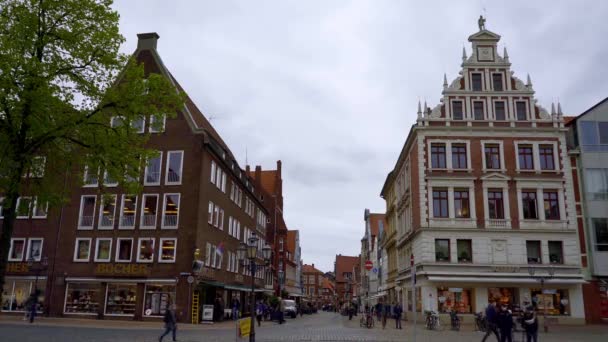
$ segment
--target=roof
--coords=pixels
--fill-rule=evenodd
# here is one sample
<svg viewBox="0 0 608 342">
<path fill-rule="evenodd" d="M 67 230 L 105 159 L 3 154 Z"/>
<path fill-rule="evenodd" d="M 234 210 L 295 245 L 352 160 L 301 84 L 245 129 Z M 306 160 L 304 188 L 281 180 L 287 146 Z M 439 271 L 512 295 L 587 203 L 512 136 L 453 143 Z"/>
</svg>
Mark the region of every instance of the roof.
<svg viewBox="0 0 608 342">
<path fill-rule="evenodd" d="M 325 288 L 329 289 L 333 291 L 335 289 L 335 285 L 329 279 L 323 276 L 322 287 Z"/>
<path fill-rule="evenodd" d="M 596 108 L 608 101 L 608 97 L 607 97 L 595 104 L 591 107 L 579 115 L 575 117 L 568 117 L 564 116 L 564 124 L 567 126 L 571 125 L 583 116 L 591 112 Z"/>
<path fill-rule="evenodd" d="M 379 232 L 379 222 L 382 221 L 383 227 L 387 227 L 386 215 L 381 213 L 371 213 L 368 218 L 370 225 L 370 231 L 372 236 L 378 236 Z"/>
<path fill-rule="evenodd" d="M 575 121 L 577 117 L 575 116 L 563 116 L 563 120 L 565 125 L 568 126 L 571 122 Z"/>
<path fill-rule="evenodd" d="M 350 272 L 352 274 L 355 267 L 359 266 L 360 260 L 359 256 L 350 256 L 336 255 L 336 282 L 345 282 L 346 280 L 343 275 L 343 273 Z M 354 273 L 353 275 L 353 281 L 354 279 Z"/>
<path fill-rule="evenodd" d="M 310 265 L 304 264 L 302 270 L 303 273 L 318 273 L 323 274 L 323 272 L 315 268 L 314 266 Z"/>
</svg>

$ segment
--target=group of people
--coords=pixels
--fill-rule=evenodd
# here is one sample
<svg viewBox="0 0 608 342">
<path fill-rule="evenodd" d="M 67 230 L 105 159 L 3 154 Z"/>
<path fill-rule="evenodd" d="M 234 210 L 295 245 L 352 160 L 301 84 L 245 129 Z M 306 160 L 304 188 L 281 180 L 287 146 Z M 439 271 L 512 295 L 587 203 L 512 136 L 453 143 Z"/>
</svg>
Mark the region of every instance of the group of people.
<svg viewBox="0 0 608 342">
<path fill-rule="evenodd" d="M 402 319 L 403 309 L 400 303 L 394 301 L 393 304 L 379 302 L 370 308 L 367 304 L 365 307 L 366 314 L 375 315 L 378 321 L 382 322 L 382 328 L 385 329 L 388 320 L 392 318 L 395 319 L 395 329 L 402 329 Z"/>
<path fill-rule="evenodd" d="M 512 333 L 514 324 L 512 311 L 504 304 L 497 308 L 497 302 L 491 302 L 486 309 L 485 314 L 485 318 L 487 323 L 486 332 L 481 342 L 485 342 L 490 334 L 494 334 L 499 342 L 512 342 Z M 527 342 L 537 342 L 538 336 L 538 320 L 532 306 L 527 306 L 525 311 L 522 314 L 521 320 L 526 336 Z"/>
</svg>

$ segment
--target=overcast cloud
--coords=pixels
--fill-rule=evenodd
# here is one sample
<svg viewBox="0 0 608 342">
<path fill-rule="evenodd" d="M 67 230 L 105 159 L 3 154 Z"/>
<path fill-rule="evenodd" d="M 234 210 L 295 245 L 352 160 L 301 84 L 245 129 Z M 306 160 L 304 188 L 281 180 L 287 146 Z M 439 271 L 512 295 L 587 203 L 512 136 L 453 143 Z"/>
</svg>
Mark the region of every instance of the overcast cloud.
<svg viewBox="0 0 608 342">
<path fill-rule="evenodd" d="M 334 254 L 358 255 L 364 230 L 363 213 L 365 207 L 382 213 L 386 207 L 379 195 L 386 176 L 393 166 L 411 125 L 415 122 L 418 98 L 434 107 L 440 100 L 444 71 L 450 83 L 459 71 L 463 44 L 471 53 L 467 37 L 477 31 L 477 19 L 485 6 L 488 29 L 502 36 L 499 47 L 507 46 L 515 75 L 523 79 L 530 73 L 539 103 L 546 108 L 559 99 L 566 115 L 577 115 L 608 95 L 608 45 L 605 40 L 608 35 L 608 2 L 604 1 L 388 1 L 373 0 L 363 1 L 240 1 L 116 0 L 115 7 L 121 14 L 121 32 L 128 39 L 122 50 L 128 53 L 135 51 L 137 33 L 154 31 L 160 35 L 158 50 L 166 65 L 223 137 L 244 168 L 246 149 L 250 165 L 262 164 L 263 169 L 274 168 L 276 160 L 282 159 L 284 168 L 285 219 L 291 229 L 299 229 L 304 262 L 313 263 L 324 271 L 333 270 Z"/>
</svg>

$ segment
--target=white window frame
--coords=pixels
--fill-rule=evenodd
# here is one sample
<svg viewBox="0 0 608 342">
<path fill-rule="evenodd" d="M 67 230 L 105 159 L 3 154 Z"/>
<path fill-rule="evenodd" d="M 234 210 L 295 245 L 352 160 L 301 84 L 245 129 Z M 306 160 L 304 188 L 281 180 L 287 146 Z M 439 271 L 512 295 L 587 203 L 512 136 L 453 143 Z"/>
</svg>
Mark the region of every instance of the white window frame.
<svg viewBox="0 0 608 342">
<path fill-rule="evenodd" d="M 219 228 L 219 215 L 220 207 L 217 205 L 214 206 L 213 217 L 213 223 L 212 225 L 217 228 Z"/>
<path fill-rule="evenodd" d="M 133 230 L 135 227 L 138 215 L 137 216 L 138 204 L 138 196 L 136 195 L 123 194 L 121 197 L 121 204 L 119 214 L 119 226 L 118 224 L 119 229 L 129 230 Z M 124 208 L 125 200 L 127 196 L 135 198 L 134 203 L 135 201 L 134 208 L 133 221 L 133 225 L 131 226 L 123 225 Z"/>
<path fill-rule="evenodd" d="M 94 258 L 94 262 L 109 262 L 111 261 L 112 249 L 113 239 L 111 238 L 96 238 L 95 249 Z M 99 248 L 100 242 L 102 241 L 109 241 L 110 243 L 109 251 L 107 259 L 98 258 Z"/>
<path fill-rule="evenodd" d="M 183 176 L 184 150 L 176 150 L 174 151 L 167 151 L 166 165 L 165 176 L 165 185 L 180 185 L 182 184 Z M 181 154 L 180 163 L 179 181 L 175 182 L 173 182 L 169 181 L 169 171 L 171 156 L 171 155 L 175 154 Z"/>
<path fill-rule="evenodd" d="M 449 115 L 450 120 L 462 122 L 467 120 L 468 118 L 466 108 L 466 99 L 454 98 L 456 99 L 451 99 L 450 98 Z M 454 118 L 453 103 L 456 102 L 461 102 L 462 104 L 462 119 L 456 119 Z M 447 118 L 447 113 L 446 116 Z"/>
<path fill-rule="evenodd" d="M 505 162 L 504 155 L 504 145 L 502 140 L 481 140 L 482 152 L 482 172 L 506 172 Z M 486 167 L 485 145 L 499 145 L 500 163 L 500 169 L 487 169 Z"/>
<path fill-rule="evenodd" d="M 92 238 L 76 238 L 75 242 L 73 258 L 73 262 L 90 262 L 91 252 Z M 77 256 L 79 248 L 79 244 L 83 241 L 89 242 L 88 243 L 87 259 L 78 259 Z"/>
<path fill-rule="evenodd" d="M 428 139 L 427 142 L 427 149 L 428 153 L 427 160 L 428 169 L 433 170 L 438 170 L 442 171 L 445 170 L 449 172 L 472 172 L 471 155 L 471 144 L 470 140 L 465 140 L 459 139 L 455 140 L 433 139 Z M 467 162 L 467 168 L 462 168 L 454 169 L 452 165 L 452 144 L 466 144 Z M 431 145 L 434 144 L 444 144 L 446 148 L 446 168 L 432 168 L 432 162 Z"/>
<path fill-rule="evenodd" d="M 511 120 L 509 113 L 508 105 L 509 101 L 506 99 L 492 99 L 492 106 L 491 108 L 492 114 L 491 116 L 492 120 L 499 122 L 507 122 Z M 498 102 L 504 102 L 505 118 L 504 120 L 498 120 L 496 117 L 495 104 Z"/>
<path fill-rule="evenodd" d="M 471 107 L 471 118 L 469 118 L 473 121 L 481 122 L 482 121 L 486 121 L 490 119 L 489 111 L 487 107 L 487 103 L 486 99 L 480 98 L 472 98 L 470 99 Z M 475 119 L 474 106 L 475 101 L 476 102 L 482 102 L 483 104 L 483 118 L 480 120 Z"/>
<path fill-rule="evenodd" d="M 40 178 L 44 177 L 46 164 L 46 157 L 44 156 L 35 156 L 32 158 L 32 162 L 29 168 L 28 175 L 29 178 Z M 35 169 L 37 170 L 33 169 L 37 166 L 41 166 L 41 170 Z M 39 165 L 37 161 L 37 160 L 42 160 L 42 161 Z"/>
<path fill-rule="evenodd" d="M 92 230 L 94 226 L 95 220 L 95 216 L 96 218 L 95 212 L 97 205 L 97 196 L 95 195 L 82 195 L 81 197 L 79 213 L 78 220 L 78 230 Z M 91 222 L 92 222 L 90 226 L 83 226 L 81 225 L 82 221 L 82 217 L 84 205 L 84 199 L 88 197 L 93 197 L 95 200 L 93 206 L 93 213 Z"/>
<path fill-rule="evenodd" d="M 513 112 L 514 114 L 513 121 L 520 122 L 527 122 L 531 120 L 531 112 L 529 106 L 529 100 L 527 99 L 513 99 Z M 523 102 L 525 103 L 526 111 L 526 119 L 524 120 L 519 120 L 517 114 L 517 102 Z"/>
<path fill-rule="evenodd" d="M 503 92 L 507 90 L 506 86 L 505 73 L 501 72 L 491 72 L 491 85 L 492 91 L 499 92 Z M 494 89 L 494 74 L 498 74 L 501 75 L 502 89 L 503 90 L 498 90 Z"/>
<path fill-rule="evenodd" d="M 494 228 L 489 226 L 489 220 L 505 220 L 505 229 L 511 229 L 510 199 L 508 185 L 507 180 L 483 180 L 482 188 L 483 188 L 484 221 L 486 228 Z M 488 189 L 502 189 L 503 203 L 504 219 L 489 219 Z"/>
<path fill-rule="evenodd" d="M 221 191 L 225 193 L 226 193 L 227 173 L 222 170 L 222 176 Z"/>
<path fill-rule="evenodd" d="M 156 151 L 159 153 L 158 157 L 160 160 L 159 170 L 158 181 L 156 182 L 148 182 L 148 165 L 149 160 L 146 160 L 146 162 L 144 170 L 144 186 L 158 186 L 161 184 L 162 176 L 163 155 L 163 151 Z"/>
<path fill-rule="evenodd" d="M 42 256 L 43 254 L 44 238 L 38 237 L 34 237 L 36 238 L 29 238 L 27 244 L 26 256 L 25 261 L 28 261 L 30 258 L 30 253 L 32 241 L 40 241 L 40 254 L 38 258 L 34 258 L 34 261 L 38 262 L 41 261 Z"/>
<path fill-rule="evenodd" d="M 118 180 L 113 180 L 115 181 L 111 183 L 107 183 L 106 180 L 108 177 L 108 173 L 106 169 L 103 174 L 103 185 L 106 187 L 114 187 L 118 186 Z"/>
<path fill-rule="evenodd" d="M 124 125 L 124 116 L 112 116 L 110 120 L 110 126 L 113 128 L 119 127 L 115 122 L 116 119 L 121 119 L 121 124 Z"/>
<path fill-rule="evenodd" d="M 161 263 L 174 263 L 176 262 L 177 250 L 177 245 L 178 239 L 176 238 L 160 238 L 159 246 L 158 251 L 158 262 Z M 163 242 L 165 241 L 174 241 L 174 246 L 173 259 L 171 260 L 162 260 L 162 252 Z"/>
<path fill-rule="evenodd" d="M 516 162 L 516 173 L 523 172 L 550 173 L 558 173 L 562 172 L 562 168 L 558 154 L 558 142 L 556 141 L 545 140 L 541 141 L 535 141 L 519 140 L 514 142 Z M 549 145 L 553 146 L 553 161 L 555 168 L 551 170 L 542 170 L 540 164 L 539 145 Z M 532 146 L 534 169 L 526 169 L 524 170 L 520 169 L 519 158 L 519 145 L 528 145 Z"/>
<path fill-rule="evenodd" d="M 210 169 L 211 167 L 210 178 L 210 182 L 215 185 L 216 183 L 216 174 L 217 166 L 214 160 L 211 160 L 211 164 Z"/>
<path fill-rule="evenodd" d="M 49 202 L 45 203 L 45 208 L 43 209 L 44 215 L 37 215 L 36 210 L 37 212 L 38 206 L 38 196 L 34 197 L 32 211 L 32 218 L 35 219 L 43 219 L 47 218 L 48 214 L 48 203 Z"/>
<path fill-rule="evenodd" d="M 431 225 L 436 227 L 463 228 L 477 228 L 477 216 L 475 202 L 476 204 L 476 197 L 474 181 L 471 179 L 456 179 L 453 177 L 446 177 L 442 178 L 437 178 L 429 179 L 428 184 L 431 190 L 428 193 L 429 218 L 431 221 Z M 433 214 L 434 210 L 433 195 L 432 188 L 437 188 L 446 189 L 448 193 L 448 217 L 434 217 Z M 456 189 L 464 189 L 468 190 L 469 202 L 469 218 L 456 218 L 454 194 Z"/>
<path fill-rule="evenodd" d="M 213 225 L 214 213 L 215 204 L 211 201 L 209 201 L 208 210 L 208 224 Z"/>
<path fill-rule="evenodd" d="M 146 121 L 146 116 L 142 115 L 138 117 L 137 117 L 132 120 L 131 121 L 131 128 L 136 129 L 135 125 L 133 124 L 136 122 L 140 119 L 142 120 L 141 128 L 140 129 L 135 131 L 136 133 L 143 134 L 145 131 L 146 124 L 147 120 Z"/>
<path fill-rule="evenodd" d="M 140 219 L 139 228 L 143 230 L 148 230 L 148 229 L 152 230 L 156 229 L 157 223 L 158 212 L 159 198 L 159 194 L 143 194 L 142 197 L 142 204 L 139 217 L 140 217 Z M 155 197 L 156 199 L 155 215 L 154 221 L 154 225 L 150 226 L 151 225 L 145 225 L 144 222 L 145 210 L 144 210 L 147 196 L 148 197 Z"/>
<path fill-rule="evenodd" d="M 31 216 L 32 212 L 32 208 L 34 199 L 32 196 L 19 196 L 17 200 L 15 209 L 16 219 L 27 219 Z M 29 199 L 28 215 L 25 216 L 21 215 L 20 217 L 19 212 L 20 204 L 22 199 Z"/>
<path fill-rule="evenodd" d="M 181 208 L 181 193 L 165 193 L 163 196 L 163 203 L 161 221 L 161 229 L 171 229 L 173 230 L 178 229 L 179 225 L 179 219 Z M 165 214 L 167 198 L 167 197 L 171 195 L 177 195 L 178 197 L 177 214 L 176 222 L 175 226 L 165 226 Z"/>
<path fill-rule="evenodd" d="M 22 261 L 24 258 L 26 254 L 27 250 L 26 238 L 11 238 L 10 243 L 8 258 L 8 261 Z M 11 258 L 12 253 L 14 248 L 14 241 L 22 241 L 23 243 L 23 249 L 21 254 L 21 258 Z"/>
<path fill-rule="evenodd" d="M 139 239 L 138 237 L 138 242 L 136 250 L 136 262 L 139 263 L 153 263 L 154 261 L 154 255 L 156 254 L 154 250 L 155 249 L 155 245 L 156 239 L 153 237 L 140 237 Z M 140 258 L 140 253 L 143 241 L 152 241 L 152 252 L 151 259 L 149 260 L 144 260 Z"/>
<path fill-rule="evenodd" d="M 224 209 L 219 208 L 219 223 L 218 228 L 221 230 L 223 230 L 224 226 L 224 220 L 225 214 Z"/>
<path fill-rule="evenodd" d="M 484 72 L 477 71 L 473 71 L 469 73 L 470 77 L 470 91 L 485 91 L 486 89 L 484 80 L 485 82 Z M 481 77 L 481 90 L 474 90 L 473 87 L 473 75 L 475 74 L 479 74 Z"/>
<path fill-rule="evenodd" d="M 162 125 L 160 130 L 157 130 L 153 128 L 154 120 L 155 122 L 155 117 L 152 115 L 150 115 L 149 126 L 149 132 L 152 133 L 161 133 L 165 132 L 166 124 L 166 115 L 163 114 L 162 117 Z"/>
<path fill-rule="evenodd" d="M 98 167 L 96 177 L 96 182 L 94 183 L 89 184 L 87 183 L 87 179 L 90 174 L 88 165 L 85 165 L 83 176 L 83 187 L 96 187 L 99 185 L 100 177 L 100 170 Z"/>
<path fill-rule="evenodd" d="M 114 199 L 114 211 L 112 215 L 112 225 L 110 226 L 102 226 L 103 208 L 103 204 L 104 206 L 103 200 L 99 202 L 101 202 L 99 206 L 98 221 L 98 230 L 113 230 L 116 223 L 115 217 L 116 219 L 116 214 L 117 200 L 118 196 L 115 194 L 108 194 L 104 196 L 112 196 Z"/>
<path fill-rule="evenodd" d="M 228 232 L 230 236 L 233 236 L 233 217 L 231 216 L 229 216 L 228 223 Z"/>
<path fill-rule="evenodd" d="M 130 263 L 133 258 L 133 243 L 134 239 L 132 238 L 117 238 L 117 241 L 115 253 L 115 262 L 120 263 Z M 130 256 L 128 260 L 119 258 L 120 249 L 121 241 L 127 241 L 127 240 L 131 241 L 131 245 Z"/>
<path fill-rule="evenodd" d="M 205 257 L 205 264 L 208 268 L 211 264 L 211 245 L 208 241 L 206 244 Z"/>
</svg>

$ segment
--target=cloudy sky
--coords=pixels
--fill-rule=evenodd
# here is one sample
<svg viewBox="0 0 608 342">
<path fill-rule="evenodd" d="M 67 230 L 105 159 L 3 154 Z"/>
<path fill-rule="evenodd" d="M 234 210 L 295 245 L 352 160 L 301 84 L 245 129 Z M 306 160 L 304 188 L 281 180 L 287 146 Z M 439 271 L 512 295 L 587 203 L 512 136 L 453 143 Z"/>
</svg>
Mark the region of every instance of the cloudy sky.
<svg viewBox="0 0 608 342">
<path fill-rule="evenodd" d="M 507 46 L 515 75 L 523 79 L 530 73 L 540 104 L 547 108 L 559 99 L 566 115 L 577 115 L 608 95 L 608 45 L 605 40 L 608 35 L 608 1 L 427 1 L 421 2 L 389 0 L 347 1 L 254 1 L 116 0 L 115 7 L 121 15 L 121 32 L 128 39 L 122 50 L 128 53 L 135 51 L 138 33 L 156 31 L 160 36 L 158 50 L 166 65 L 223 137 L 244 168 L 246 153 L 250 164 L 260 164 L 265 169 L 274 168 L 277 159 L 283 160 L 285 215 L 290 228 L 300 230 L 303 259 L 325 271 L 332 270 L 335 254 L 358 255 L 364 229 L 363 214 L 365 207 L 377 212 L 384 212 L 385 205 L 379 194 L 386 176 L 393 166 L 411 125 L 415 122 L 417 99 L 427 100 L 432 108 L 440 100 L 444 71 L 450 81 L 457 76 L 460 67 L 462 46 L 471 49 L 466 37 L 477 31 L 477 17 L 484 12 L 487 18 L 486 27 L 502 36 L 499 46 Z"/>
</svg>

